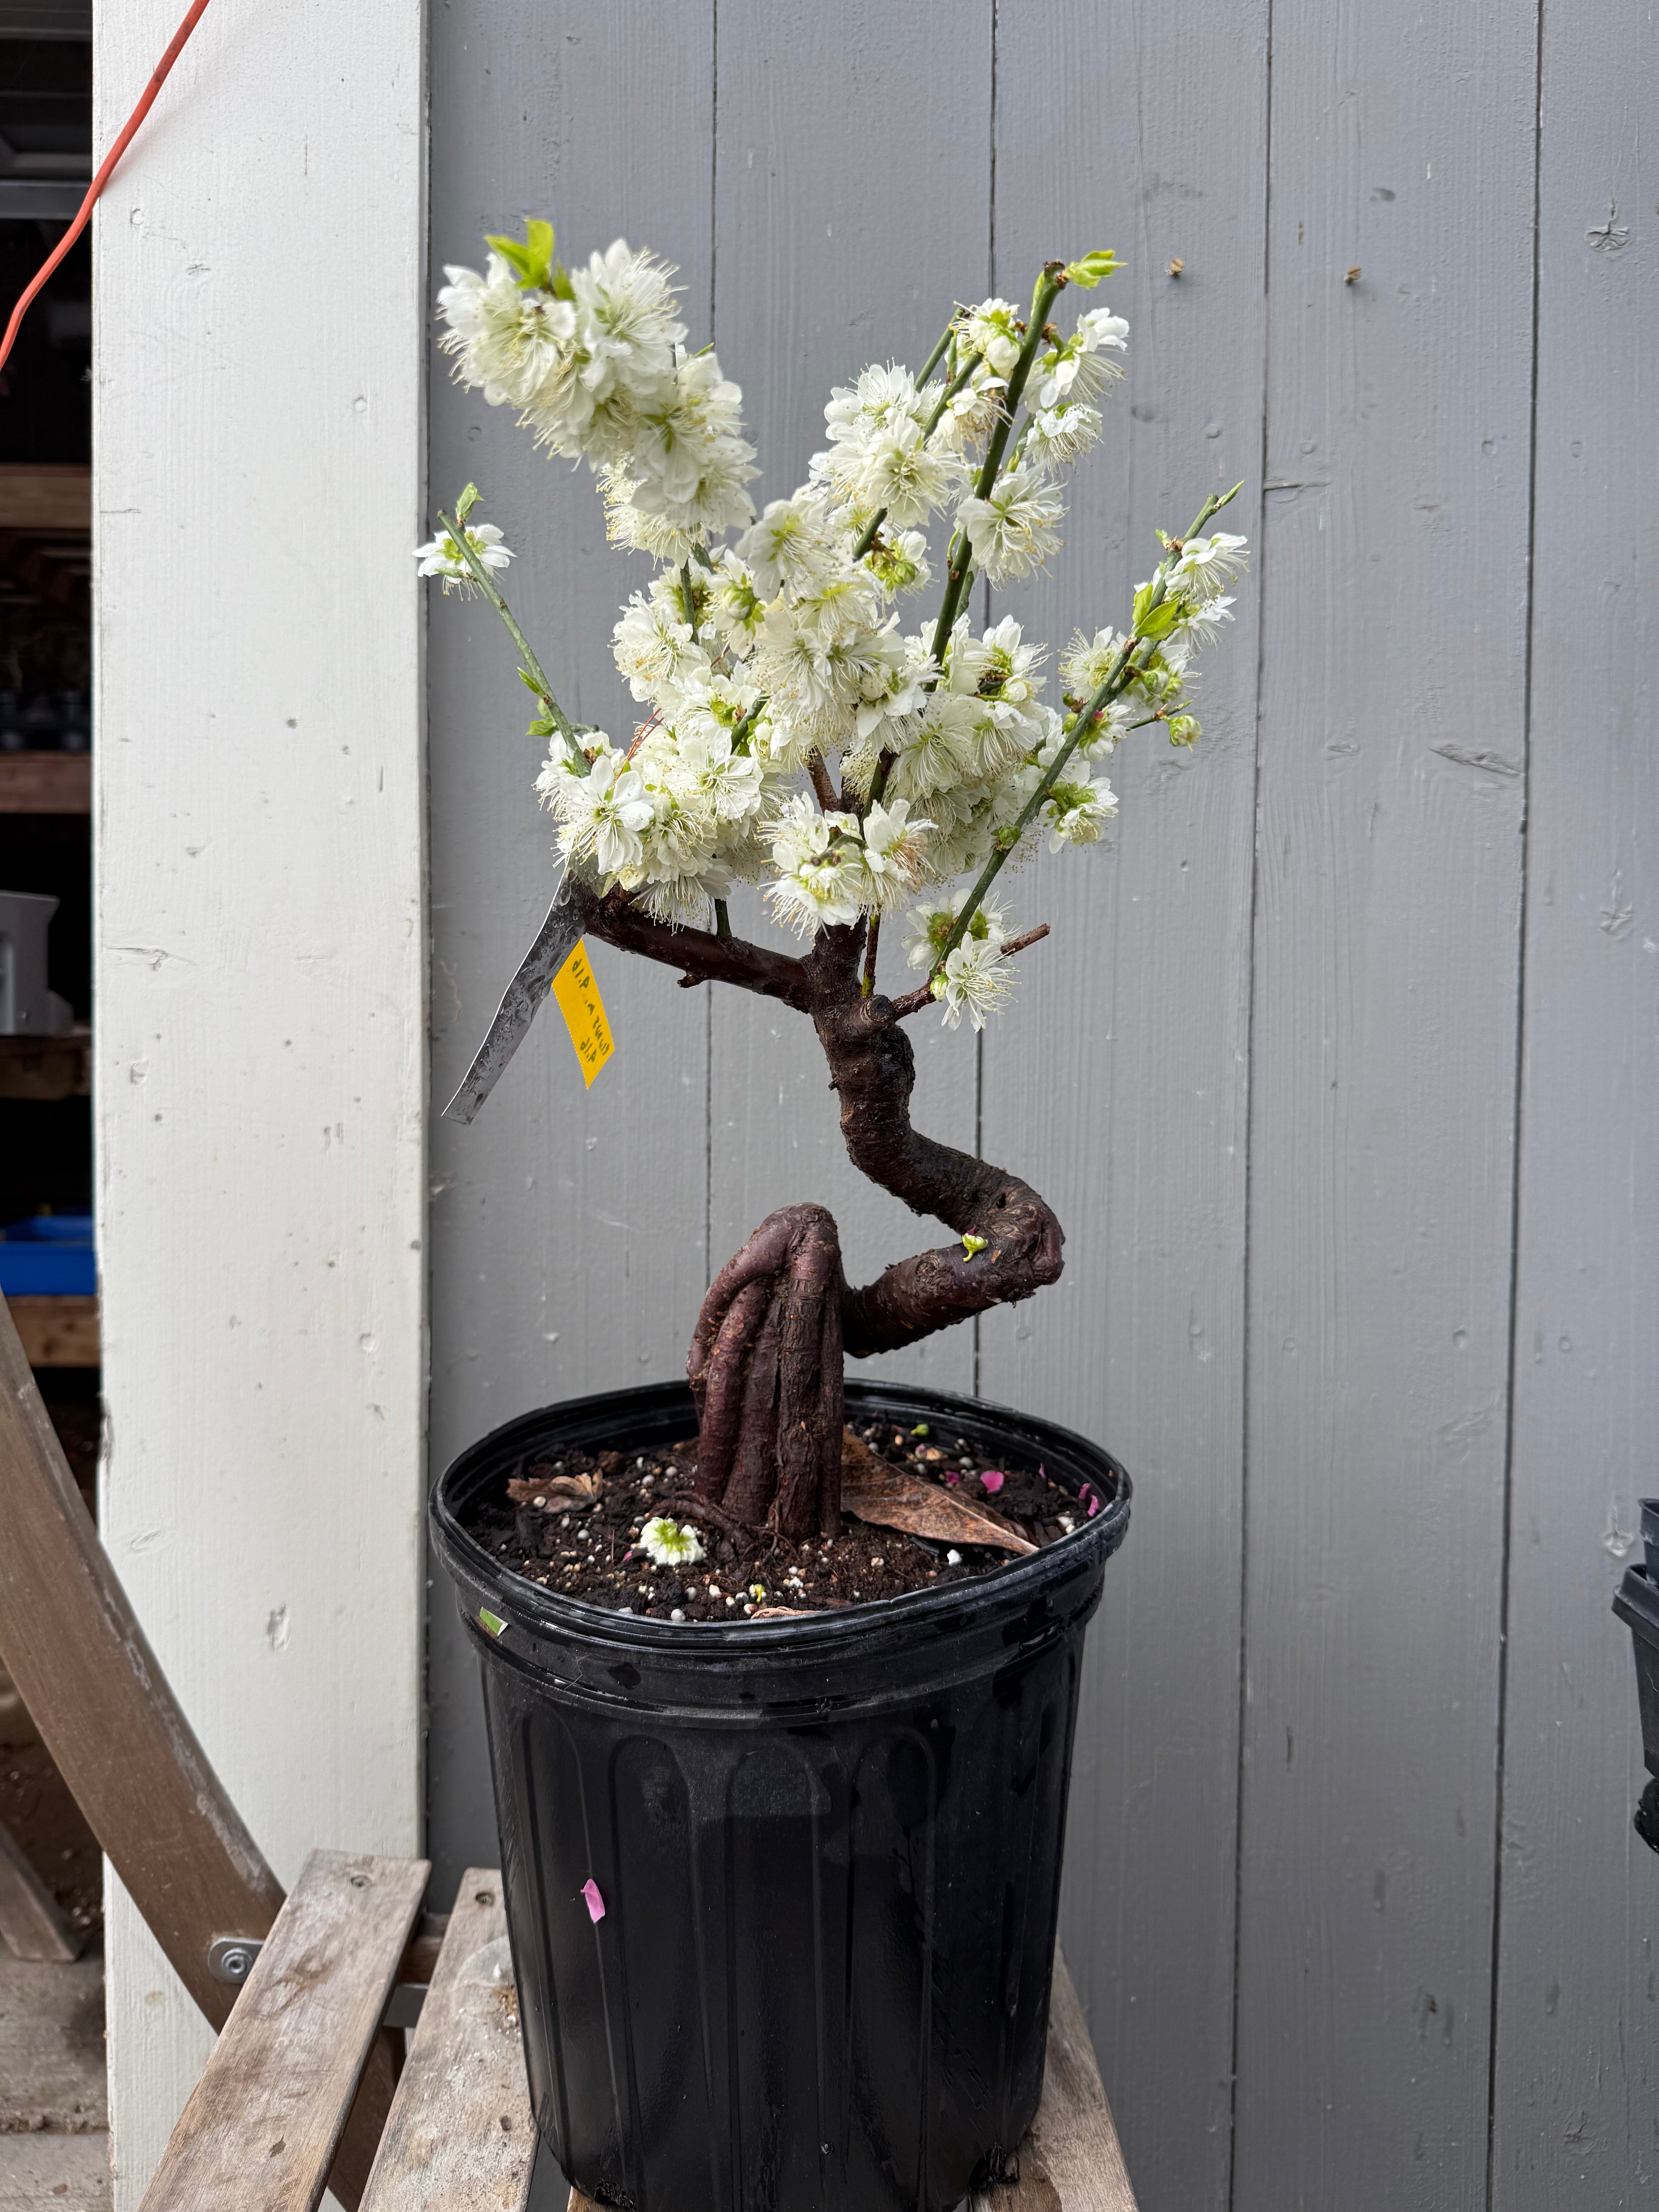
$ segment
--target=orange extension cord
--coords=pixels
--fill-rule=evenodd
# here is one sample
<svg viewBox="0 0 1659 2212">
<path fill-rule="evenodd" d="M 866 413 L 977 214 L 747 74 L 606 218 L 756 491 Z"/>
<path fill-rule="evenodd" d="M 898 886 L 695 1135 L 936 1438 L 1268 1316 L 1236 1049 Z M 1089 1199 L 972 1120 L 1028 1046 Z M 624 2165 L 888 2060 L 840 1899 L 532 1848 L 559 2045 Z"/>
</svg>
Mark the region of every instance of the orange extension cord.
<svg viewBox="0 0 1659 2212">
<path fill-rule="evenodd" d="M 195 0 L 149 79 L 142 95 L 93 180 L 73 223 L 17 301 L 0 343 L 0 368 L 9 357 L 26 311 L 70 249 L 89 220 L 94 205 L 155 99 L 162 85 L 208 5 L 210 0 Z"/>
</svg>

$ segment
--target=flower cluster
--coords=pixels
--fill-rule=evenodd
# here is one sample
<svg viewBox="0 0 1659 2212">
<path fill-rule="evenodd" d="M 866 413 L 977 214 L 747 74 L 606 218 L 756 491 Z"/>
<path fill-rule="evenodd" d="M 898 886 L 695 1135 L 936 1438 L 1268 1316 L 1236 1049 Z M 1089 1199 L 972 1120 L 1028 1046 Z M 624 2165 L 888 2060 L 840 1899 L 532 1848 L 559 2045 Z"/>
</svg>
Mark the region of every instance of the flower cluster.
<svg viewBox="0 0 1659 2212">
<path fill-rule="evenodd" d="M 484 274 L 454 267 L 439 299 L 459 375 L 493 404 L 509 404 L 554 452 L 585 459 L 600 473 L 611 536 L 661 564 L 615 625 L 614 658 L 641 715 L 627 741 L 569 727 L 555 707 L 537 727 L 556 738 L 537 788 L 556 816 L 565 866 L 597 890 L 620 890 L 660 922 L 702 923 L 736 883 L 760 882 L 775 917 L 804 935 L 909 909 L 911 955 L 951 1024 L 967 1014 L 976 1027 L 1009 994 L 1006 917 L 989 887 L 1011 860 L 1099 841 L 1117 803 L 1102 768 L 1126 728 L 1156 720 L 1181 744 L 1199 734 L 1185 696 L 1193 649 L 1231 610 L 1224 587 L 1243 565 L 1244 541 L 1222 532 L 1164 541 L 1164 559 L 1137 594 L 1129 629 L 1077 636 L 1060 663 L 1060 702 L 1043 698 L 1048 653 L 1010 618 L 982 629 L 968 611 L 971 585 L 1030 576 L 1061 546 L 1066 472 L 1095 445 L 1128 334 L 1120 317 L 1091 308 L 1063 333 L 1048 318 L 1068 282 L 1092 289 L 1113 265 L 1105 253 L 1045 268 L 1029 316 L 1000 298 L 959 308 L 923 372 L 878 362 L 830 397 L 826 441 L 798 491 L 754 515 L 738 393 L 710 350 L 689 354 L 666 265 L 619 242 L 570 271 L 554 258 L 552 227 L 532 222 L 524 242 L 495 237 Z M 512 557 L 494 526 L 468 526 L 460 510 L 421 553 L 423 572 L 497 592 L 489 576 Z M 918 627 L 904 610 L 942 572 L 942 605 Z"/>
<path fill-rule="evenodd" d="M 460 381 L 480 389 L 489 404 L 510 404 L 551 450 L 602 470 L 612 536 L 666 558 L 682 558 L 690 545 L 745 523 L 753 510 L 744 487 L 754 475 L 754 451 L 741 437 L 740 392 L 722 375 L 714 353 L 686 354 L 668 265 L 617 240 L 574 271 L 554 260 L 552 226 L 532 222 L 526 244 L 494 237 L 485 273 L 450 265 L 438 301 L 447 325 L 443 345 L 456 356 Z"/>
</svg>

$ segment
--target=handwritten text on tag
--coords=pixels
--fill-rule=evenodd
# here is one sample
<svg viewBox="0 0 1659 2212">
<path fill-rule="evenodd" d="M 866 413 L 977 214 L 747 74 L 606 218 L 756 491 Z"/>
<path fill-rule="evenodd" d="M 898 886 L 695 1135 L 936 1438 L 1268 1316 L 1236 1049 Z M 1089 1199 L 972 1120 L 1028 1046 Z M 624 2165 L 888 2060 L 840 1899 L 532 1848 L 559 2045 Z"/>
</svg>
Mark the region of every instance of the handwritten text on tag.
<svg viewBox="0 0 1659 2212">
<path fill-rule="evenodd" d="M 614 1045 L 606 1012 L 586 951 L 585 940 L 580 940 L 553 978 L 551 990 L 563 1017 L 588 1087 L 612 1054 Z"/>
</svg>

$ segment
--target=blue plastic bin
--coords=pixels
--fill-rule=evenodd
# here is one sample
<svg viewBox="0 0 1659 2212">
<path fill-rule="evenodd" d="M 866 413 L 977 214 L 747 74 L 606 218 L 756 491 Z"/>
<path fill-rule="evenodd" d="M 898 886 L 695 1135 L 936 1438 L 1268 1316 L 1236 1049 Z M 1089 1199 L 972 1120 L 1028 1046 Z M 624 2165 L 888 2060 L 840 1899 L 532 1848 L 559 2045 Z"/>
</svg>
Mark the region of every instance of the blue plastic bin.
<svg viewBox="0 0 1659 2212">
<path fill-rule="evenodd" d="M 0 1231 L 0 1292 L 8 1297 L 38 1295 L 95 1295 L 96 1268 L 92 1216 L 60 1214 L 37 1217 L 9 1224 Z"/>
</svg>

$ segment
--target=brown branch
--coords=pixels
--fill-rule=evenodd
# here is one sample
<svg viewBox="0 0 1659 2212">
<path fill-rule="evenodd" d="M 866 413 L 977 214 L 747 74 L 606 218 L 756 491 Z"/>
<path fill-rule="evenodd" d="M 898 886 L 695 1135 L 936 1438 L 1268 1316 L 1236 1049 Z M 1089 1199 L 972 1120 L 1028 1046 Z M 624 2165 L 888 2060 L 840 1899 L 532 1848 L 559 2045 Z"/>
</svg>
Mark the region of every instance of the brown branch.
<svg viewBox="0 0 1659 2212">
<path fill-rule="evenodd" d="M 854 1166 L 912 1208 L 984 1243 L 971 1256 L 959 1243 L 898 1262 L 870 1285 L 842 1293 L 842 1324 L 846 1353 L 860 1358 L 905 1345 L 990 1307 L 1022 1299 L 1060 1275 L 1063 1233 L 1051 1209 L 1021 1178 L 915 1132 L 908 1117 L 915 1063 L 908 1036 L 897 1025 L 894 1001 L 859 993 L 858 957 L 861 932 L 854 927 L 822 931 L 802 965 L 812 994 L 811 1010 L 840 1100 L 842 1136 Z"/>
<path fill-rule="evenodd" d="M 1004 942 L 1000 948 L 1000 957 L 1009 957 L 1045 938 L 1050 933 L 1050 926 L 1043 923 L 1011 940 Z"/>
<path fill-rule="evenodd" d="M 723 981 L 805 1010 L 811 1000 L 805 963 L 796 957 L 772 951 L 743 939 L 659 923 L 631 904 L 624 893 L 614 890 L 602 898 L 579 888 L 574 894 L 581 905 L 584 931 L 614 946 L 684 970 L 683 984 Z"/>
<path fill-rule="evenodd" d="M 821 753 L 815 750 L 808 756 L 807 765 L 808 772 L 821 809 L 826 813 L 840 810 L 840 801 L 825 762 Z"/>
</svg>

